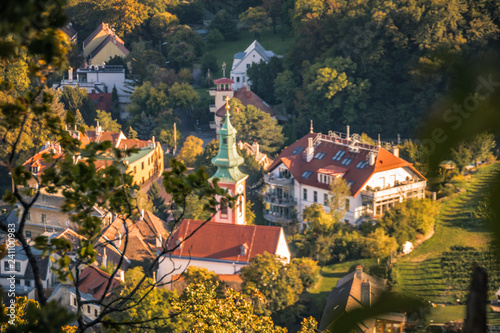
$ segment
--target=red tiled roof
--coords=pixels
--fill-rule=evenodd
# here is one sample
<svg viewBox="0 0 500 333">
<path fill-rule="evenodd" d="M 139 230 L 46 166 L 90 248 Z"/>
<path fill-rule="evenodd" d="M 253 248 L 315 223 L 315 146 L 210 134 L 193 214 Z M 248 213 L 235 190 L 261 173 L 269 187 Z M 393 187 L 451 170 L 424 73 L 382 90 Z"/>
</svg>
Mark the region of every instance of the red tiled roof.
<svg viewBox="0 0 500 333">
<path fill-rule="evenodd" d="M 63 153 L 59 151 L 60 147 L 58 144 L 54 144 L 44 149 L 43 149 L 28 159 L 22 164 L 27 168 L 38 167 L 38 172 L 42 174 L 43 170 L 52 165 L 53 165 L 54 161 L 49 163 L 45 162 L 42 156 L 44 154 L 50 154 L 51 151 L 54 151 L 55 153 L 52 160 L 55 160 L 62 157 Z"/>
<path fill-rule="evenodd" d="M 91 265 L 87 267 L 80 273 L 79 280 L 80 283 L 78 288 L 80 292 L 92 295 L 96 299 L 101 298 L 106 288 L 110 275 L 103 271 Z M 116 277 L 114 277 L 110 287 L 106 296 L 110 295 L 112 290 L 120 285 L 120 280 Z"/>
<path fill-rule="evenodd" d="M 172 253 L 173 255 L 197 258 L 206 258 L 232 261 L 247 262 L 252 258 L 259 254 L 269 253 L 276 254 L 281 231 L 281 227 L 275 227 L 255 225 L 241 225 L 213 222 L 209 222 L 204 225 L 189 238 L 185 239 L 196 230 L 204 222 L 195 220 L 184 220 L 176 231 L 173 233 L 168 246 L 172 248 L 177 245 L 179 240 L 185 240 L 183 244 Z M 248 248 L 246 254 L 242 254 L 241 246 L 246 245 Z"/>
<path fill-rule="evenodd" d="M 329 184 L 322 183 L 318 181 L 318 172 L 327 174 L 332 172 L 343 173 L 343 179 L 351 183 L 351 195 L 356 196 L 369 179 L 374 173 L 401 167 L 408 167 L 420 177 L 425 179 L 410 163 L 398 157 L 381 147 L 371 146 L 377 153 L 374 165 L 367 165 L 361 169 L 356 167 L 359 162 L 368 162 L 368 158 L 369 150 L 361 149 L 357 152 L 350 152 L 347 146 L 341 144 L 346 144 L 350 142 L 345 139 L 336 138 L 335 142 L 321 141 L 315 148 L 315 153 L 322 152 L 326 154 L 320 159 L 314 158 L 309 162 L 306 161 L 306 154 L 309 138 L 315 139 L 319 133 L 308 133 L 308 134 L 283 150 L 273 163 L 268 170 L 271 171 L 282 163 L 287 167 L 292 175 L 299 183 L 327 190 L 329 190 Z M 339 161 L 331 160 L 340 149 L 346 152 Z M 305 171 L 311 171 L 312 173 L 307 179 L 302 176 Z M 353 159 L 348 165 L 343 165 L 342 162 L 347 158 Z M 297 154 L 293 153 L 298 146 L 303 149 Z"/>
<path fill-rule="evenodd" d="M 271 106 L 266 103 L 257 95 L 253 91 L 249 90 L 247 91 L 247 87 L 242 87 L 235 92 L 234 97 L 241 101 L 244 106 L 252 105 L 265 112 L 269 114 L 273 117 L 275 116 L 275 113 Z M 221 118 L 225 117 L 226 112 L 224 104 L 216 113 L 217 117 L 221 117 Z"/>
<path fill-rule="evenodd" d="M 221 78 L 213 80 L 214 84 L 233 84 L 235 83 L 234 80 L 233 80 L 229 78 Z"/>
<path fill-rule="evenodd" d="M 122 139 L 119 144 L 118 148 L 121 149 L 123 149 L 128 148 L 126 149 L 135 148 L 139 148 L 148 147 L 148 142 L 147 140 L 131 139 Z"/>
<path fill-rule="evenodd" d="M 136 221 L 127 220 L 128 236 L 128 243 L 125 251 L 125 235 L 126 231 L 123 219 L 118 218 L 108 226 L 103 235 L 102 243 L 113 243 L 118 247 L 119 251 L 124 252 L 129 259 L 141 261 L 147 259 L 153 259 L 156 252 L 157 243 L 156 239 L 161 237 L 162 241 L 166 240 L 168 233 L 166 229 L 165 222 L 155 216 L 150 212 L 144 211 L 144 218 Z"/>
</svg>

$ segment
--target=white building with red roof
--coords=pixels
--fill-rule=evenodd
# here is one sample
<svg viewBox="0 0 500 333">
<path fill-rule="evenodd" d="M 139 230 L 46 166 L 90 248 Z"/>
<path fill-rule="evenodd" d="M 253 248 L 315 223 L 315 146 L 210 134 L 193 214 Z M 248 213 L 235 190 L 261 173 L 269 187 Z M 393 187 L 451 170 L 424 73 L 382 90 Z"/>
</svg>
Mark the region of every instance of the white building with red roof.
<svg viewBox="0 0 500 333">
<path fill-rule="evenodd" d="M 295 210 L 298 214 L 298 218 L 301 222 L 303 210 L 314 203 L 323 204 L 325 211 L 329 211 L 328 203 L 331 182 L 334 177 L 342 177 L 350 186 L 350 196 L 346 198 L 347 211 L 344 217 L 345 222 L 356 223 L 365 218 L 376 218 L 397 203 L 410 198 L 425 198 L 426 179 L 408 162 L 399 157 L 399 152 L 396 147 L 391 152 L 379 146 L 359 142 L 360 136 L 331 132 L 327 135 L 312 132 L 308 134 L 283 150 L 269 168 L 265 180 L 267 187 L 264 198 L 268 208 L 264 213 L 265 219 L 272 224 L 286 224 L 293 220 Z"/>
</svg>

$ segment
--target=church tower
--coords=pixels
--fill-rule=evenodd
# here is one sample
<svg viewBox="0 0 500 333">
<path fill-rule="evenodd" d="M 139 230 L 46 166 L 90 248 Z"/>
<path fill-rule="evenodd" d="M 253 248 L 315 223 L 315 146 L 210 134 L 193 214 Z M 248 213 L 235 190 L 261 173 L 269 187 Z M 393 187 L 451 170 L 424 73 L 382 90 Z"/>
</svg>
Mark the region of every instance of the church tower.
<svg viewBox="0 0 500 333">
<path fill-rule="evenodd" d="M 239 166 L 244 162 L 244 158 L 238 154 L 236 147 L 236 129 L 230 124 L 229 103 L 229 97 L 226 97 L 226 113 L 225 120 L 219 131 L 219 150 L 217 156 L 212 159 L 212 163 L 217 167 L 217 172 L 209 179 L 218 178 L 219 180 L 218 185 L 223 188 L 227 189 L 231 195 L 238 195 L 236 203 L 232 209 L 228 207 L 221 207 L 213 217 L 211 221 L 233 224 L 246 224 L 246 218 L 245 212 L 246 206 L 246 180 L 249 176 L 239 171 Z"/>
</svg>

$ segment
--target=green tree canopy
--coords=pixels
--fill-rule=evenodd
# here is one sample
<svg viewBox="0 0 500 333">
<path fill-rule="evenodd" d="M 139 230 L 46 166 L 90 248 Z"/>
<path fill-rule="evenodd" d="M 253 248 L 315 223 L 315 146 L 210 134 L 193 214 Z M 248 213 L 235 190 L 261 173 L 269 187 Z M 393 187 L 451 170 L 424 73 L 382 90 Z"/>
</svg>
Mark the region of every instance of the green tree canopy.
<svg viewBox="0 0 500 333">
<path fill-rule="evenodd" d="M 191 135 L 187 137 L 179 153 L 178 157 L 181 162 L 182 160 L 184 164 L 188 166 L 193 166 L 195 161 L 196 157 L 197 156 L 203 153 L 203 140 Z"/>
<path fill-rule="evenodd" d="M 120 132 L 121 130 L 121 125 L 114 119 L 112 119 L 111 114 L 103 110 L 97 110 L 97 117 L 95 120 L 96 122 L 99 121 L 100 127 L 101 125 L 104 131 L 115 132 Z"/>
</svg>

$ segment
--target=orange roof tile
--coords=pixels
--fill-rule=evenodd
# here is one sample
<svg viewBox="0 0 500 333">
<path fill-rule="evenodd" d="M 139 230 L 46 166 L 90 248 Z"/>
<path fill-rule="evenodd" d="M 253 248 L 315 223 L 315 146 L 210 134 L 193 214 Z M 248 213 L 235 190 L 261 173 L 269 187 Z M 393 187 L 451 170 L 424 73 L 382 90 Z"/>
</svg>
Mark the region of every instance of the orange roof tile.
<svg viewBox="0 0 500 333">
<path fill-rule="evenodd" d="M 259 254 L 269 253 L 276 254 L 280 236 L 281 228 L 277 227 L 254 225 L 241 225 L 213 222 L 209 222 L 204 225 L 189 238 L 186 238 L 195 231 L 204 222 L 195 220 L 184 220 L 179 227 L 173 234 L 167 247 L 171 249 L 178 245 L 179 240 L 184 240 L 184 243 L 171 254 L 183 257 L 189 257 L 206 258 L 239 262 L 247 262 L 252 258 Z M 248 246 L 246 253 L 242 253 L 241 246 L 245 244 Z"/>
<path fill-rule="evenodd" d="M 80 274 L 79 279 L 80 284 L 79 284 L 78 288 L 80 292 L 92 295 L 96 299 L 101 298 L 105 291 L 110 275 L 94 266 L 87 266 Z M 116 277 L 114 277 L 110 287 L 106 296 L 110 295 L 112 290 L 120 285 L 120 280 Z M 73 282 L 73 286 L 75 286 Z"/>
<path fill-rule="evenodd" d="M 359 162 L 368 162 L 369 158 L 369 150 L 365 149 L 359 149 L 359 152 L 351 152 L 346 145 L 350 142 L 345 139 L 337 138 L 331 142 L 322 140 L 315 147 L 315 154 L 323 151 L 324 155 L 322 158 L 314 158 L 308 163 L 306 159 L 306 154 L 309 138 L 315 139 L 319 133 L 308 133 L 308 134 L 283 150 L 268 170 L 271 171 L 282 163 L 287 167 L 292 175 L 299 183 L 327 190 L 329 190 L 329 184 L 323 183 L 318 181 L 318 173 L 338 172 L 336 174 L 343 174 L 343 179 L 349 183 L 351 187 L 351 194 L 356 197 L 362 188 L 374 173 L 401 167 L 408 167 L 420 177 L 425 179 L 410 163 L 398 157 L 381 147 L 371 146 L 371 149 L 377 153 L 374 165 L 366 164 L 364 168 L 357 168 Z M 332 159 L 340 150 L 344 151 L 344 154 L 338 161 Z M 309 171 L 313 173 L 307 178 L 302 177 L 305 171 Z M 347 165 L 343 164 L 345 159 L 352 159 Z"/>
<path fill-rule="evenodd" d="M 247 89 L 246 87 L 242 87 L 235 92 L 234 97 L 241 101 L 244 106 L 252 105 L 265 112 L 269 114 L 273 117 L 275 116 L 275 113 L 271 106 L 269 105 L 257 95 L 252 91 Z M 221 117 L 221 118 L 225 117 L 226 110 L 224 104 L 216 113 L 217 117 Z"/>
</svg>

